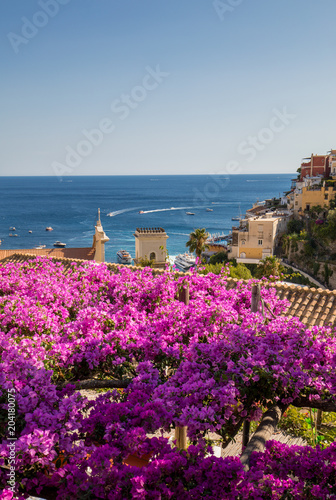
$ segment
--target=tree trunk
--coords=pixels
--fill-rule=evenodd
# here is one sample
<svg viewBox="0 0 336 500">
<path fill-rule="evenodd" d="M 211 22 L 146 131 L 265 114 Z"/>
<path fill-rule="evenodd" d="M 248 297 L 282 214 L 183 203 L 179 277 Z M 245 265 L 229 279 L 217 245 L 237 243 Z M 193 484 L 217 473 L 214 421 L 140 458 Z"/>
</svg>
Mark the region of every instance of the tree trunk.
<svg viewBox="0 0 336 500">
<path fill-rule="evenodd" d="M 266 443 L 274 433 L 279 422 L 287 406 L 277 405 L 265 412 L 259 425 L 256 431 L 242 454 L 240 458 L 245 470 L 249 470 L 249 462 L 252 451 L 257 451 L 262 452 L 265 448 Z"/>
</svg>

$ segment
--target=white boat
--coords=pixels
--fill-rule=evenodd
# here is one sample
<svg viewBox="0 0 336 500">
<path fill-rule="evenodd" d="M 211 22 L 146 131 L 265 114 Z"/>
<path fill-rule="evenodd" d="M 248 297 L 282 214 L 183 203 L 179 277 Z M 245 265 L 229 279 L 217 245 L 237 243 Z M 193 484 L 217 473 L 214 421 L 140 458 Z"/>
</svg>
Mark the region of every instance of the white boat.
<svg viewBox="0 0 336 500">
<path fill-rule="evenodd" d="M 131 264 L 132 262 L 132 258 L 128 251 L 123 250 L 119 250 L 117 253 L 117 257 L 118 263 L 123 264 Z"/>
<path fill-rule="evenodd" d="M 56 241 L 53 246 L 59 248 L 64 248 L 66 245 L 66 243 L 63 243 L 59 241 Z"/>
<path fill-rule="evenodd" d="M 187 215 L 195 215 L 195 213 L 190 212 L 186 212 Z"/>
<path fill-rule="evenodd" d="M 213 210 L 214 209 L 206 208 L 207 213 L 208 212 L 212 212 Z"/>
<path fill-rule="evenodd" d="M 239 202 L 239 216 L 232 217 L 232 219 L 230 220 L 235 221 L 239 221 L 243 218 L 242 216 L 241 209 L 241 205 Z"/>
<path fill-rule="evenodd" d="M 46 231 L 53 231 L 53 228 L 49 226 L 47 228 L 46 226 Z"/>
<path fill-rule="evenodd" d="M 196 259 L 193 255 L 189 253 L 184 253 L 186 254 L 180 254 L 176 257 L 174 261 L 174 265 L 183 271 L 187 271 L 192 267 L 196 266 Z"/>
<path fill-rule="evenodd" d="M 38 245 L 33 248 L 37 249 L 42 249 L 46 248 L 46 245 Z"/>
</svg>

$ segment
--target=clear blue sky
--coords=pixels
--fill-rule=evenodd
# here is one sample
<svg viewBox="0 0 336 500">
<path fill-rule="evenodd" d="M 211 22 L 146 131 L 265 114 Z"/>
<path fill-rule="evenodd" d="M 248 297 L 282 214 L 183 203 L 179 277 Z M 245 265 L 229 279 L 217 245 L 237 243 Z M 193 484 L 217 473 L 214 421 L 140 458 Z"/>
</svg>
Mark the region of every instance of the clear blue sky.
<svg viewBox="0 0 336 500">
<path fill-rule="evenodd" d="M 336 148 L 335 120 L 336 98 L 335 32 L 336 2 L 331 0 L 94 0 L 7 0 L 0 4 L 1 117 L 0 175 L 23 175 L 174 174 L 295 172 L 302 157 Z"/>
</svg>

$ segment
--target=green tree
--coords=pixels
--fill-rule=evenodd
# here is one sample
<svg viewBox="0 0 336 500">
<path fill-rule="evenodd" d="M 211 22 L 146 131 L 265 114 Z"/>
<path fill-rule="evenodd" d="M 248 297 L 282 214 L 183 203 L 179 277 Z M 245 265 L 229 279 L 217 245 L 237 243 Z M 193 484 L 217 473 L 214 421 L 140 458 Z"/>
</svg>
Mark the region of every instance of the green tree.
<svg viewBox="0 0 336 500">
<path fill-rule="evenodd" d="M 228 260 L 227 252 L 223 251 L 221 251 L 211 256 L 209 260 L 209 264 L 226 263 Z"/>
<path fill-rule="evenodd" d="M 240 263 L 239 262 L 236 266 L 232 266 L 230 269 L 230 277 L 234 278 L 247 280 L 252 279 L 252 275 L 250 271 L 244 264 Z"/>
<path fill-rule="evenodd" d="M 303 229 L 304 225 L 303 221 L 295 219 L 291 220 L 290 220 L 287 225 L 287 232 L 288 234 L 295 233 L 299 234 L 302 229 Z"/>
<path fill-rule="evenodd" d="M 204 227 L 201 229 L 199 228 L 193 231 L 189 236 L 189 240 L 186 244 L 186 248 L 187 246 L 191 252 L 195 252 L 196 256 L 200 258 L 202 253 L 205 249 L 209 248 L 209 245 L 206 244 L 207 239 L 209 236 L 209 234 Z"/>
<path fill-rule="evenodd" d="M 280 277 L 284 273 L 285 269 L 282 265 L 280 259 L 274 256 L 266 257 L 260 261 L 257 267 L 256 273 L 256 277 L 259 278 L 265 277 L 266 278 L 270 278 L 270 276 L 275 276 Z"/>
</svg>

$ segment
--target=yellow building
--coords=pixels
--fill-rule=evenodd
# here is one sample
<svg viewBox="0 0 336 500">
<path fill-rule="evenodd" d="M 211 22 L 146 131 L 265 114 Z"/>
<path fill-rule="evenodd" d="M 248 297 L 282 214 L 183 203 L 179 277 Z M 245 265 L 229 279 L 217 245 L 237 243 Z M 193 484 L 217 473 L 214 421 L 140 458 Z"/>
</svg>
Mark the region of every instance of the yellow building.
<svg viewBox="0 0 336 500">
<path fill-rule="evenodd" d="M 232 243 L 229 249 L 228 258 L 234 258 L 239 262 L 252 263 L 256 263 L 263 258 L 274 255 L 274 250 L 278 243 L 280 237 L 286 230 L 288 220 L 288 216 L 275 216 L 272 214 L 265 214 L 264 216 L 256 217 L 242 220 L 239 228 L 232 228 Z"/>
<path fill-rule="evenodd" d="M 302 211 L 309 210 L 314 206 L 320 205 L 322 207 L 329 207 L 329 203 L 334 197 L 336 193 L 332 186 L 326 187 L 325 186 L 317 188 L 318 187 L 314 186 L 309 187 L 302 187 L 301 208 Z"/>
</svg>

